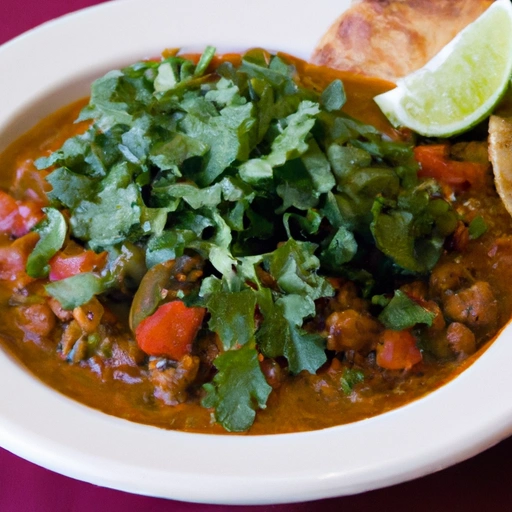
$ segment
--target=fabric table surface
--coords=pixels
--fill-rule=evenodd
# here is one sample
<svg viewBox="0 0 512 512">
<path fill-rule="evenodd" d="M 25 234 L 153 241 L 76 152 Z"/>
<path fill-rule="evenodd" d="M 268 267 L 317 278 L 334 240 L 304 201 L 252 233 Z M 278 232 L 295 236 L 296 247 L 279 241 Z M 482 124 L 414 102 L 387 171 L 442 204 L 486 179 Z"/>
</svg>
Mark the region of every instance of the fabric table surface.
<svg viewBox="0 0 512 512">
<path fill-rule="evenodd" d="M 136 495 L 99 487 L 62 476 L 28 462 L 0 448 L 0 512 L 164 512 L 272 511 L 277 512 L 364 512 L 374 510 L 400 512 L 508 511 L 512 509 L 512 437 L 477 456 L 452 467 L 413 481 L 357 495 L 304 503 L 253 507 L 194 504 Z M 0 0 L 0 44 L 44 22 L 70 12 L 100 3 L 100 0 Z"/>
</svg>

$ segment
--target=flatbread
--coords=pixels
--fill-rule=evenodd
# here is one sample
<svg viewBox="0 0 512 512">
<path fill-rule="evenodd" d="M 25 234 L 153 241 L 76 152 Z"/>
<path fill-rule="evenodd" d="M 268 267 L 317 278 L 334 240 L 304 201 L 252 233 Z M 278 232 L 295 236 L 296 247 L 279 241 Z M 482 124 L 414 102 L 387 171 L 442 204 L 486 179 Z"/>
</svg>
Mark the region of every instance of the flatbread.
<svg viewBox="0 0 512 512">
<path fill-rule="evenodd" d="M 423 66 L 451 40 L 460 31 L 486 10 L 493 0 L 359 0 L 338 18 L 321 40 L 312 57 L 313 63 L 370 76 L 377 77 L 395 82 L 399 78 L 407 75 Z"/>
</svg>

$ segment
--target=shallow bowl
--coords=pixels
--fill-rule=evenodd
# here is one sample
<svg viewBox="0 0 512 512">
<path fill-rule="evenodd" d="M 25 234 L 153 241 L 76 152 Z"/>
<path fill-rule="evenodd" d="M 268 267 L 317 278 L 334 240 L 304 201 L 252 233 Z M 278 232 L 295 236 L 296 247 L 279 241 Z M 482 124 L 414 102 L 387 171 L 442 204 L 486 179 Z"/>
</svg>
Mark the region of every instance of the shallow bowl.
<svg viewBox="0 0 512 512">
<path fill-rule="evenodd" d="M 168 431 L 115 418 L 76 403 L 44 385 L 5 353 L 0 350 L 0 445 L 18 455 L 44 467 L 81 480 L 134 493 L 198 502 L 237 504 L 259 504 L 301 501 L 358 493 L 418 477 L 463 460 L 500 441 L 512 432 L 512 402 L 503 395 L 512 387 L 512 373 L 505 367 L 512 358 L 512 328 L 506 328 L 494 343 L 471 367 L 439 390 L 404 407 L 367 420 L 314 432 L 268 436 L 216 436 Z M 43 25 L 0 47 L 0 69 L 8 70 L 0 83 L 0 150 L 53 110 L 87 94 L 89 83 L 108 70 L 157 54 L 166 47 L 181 47 L 192 52 L 213 43 L 220 51 L 242 50 L 256 46 L 285 51 L 307 59 L 322 34 L 348 4 L 348 0 L 321 2 L 259 0 L 211 2 L 207 0 L 176 2 L 169 0 L 123 0 L 90 8 Z"/>
</svg>

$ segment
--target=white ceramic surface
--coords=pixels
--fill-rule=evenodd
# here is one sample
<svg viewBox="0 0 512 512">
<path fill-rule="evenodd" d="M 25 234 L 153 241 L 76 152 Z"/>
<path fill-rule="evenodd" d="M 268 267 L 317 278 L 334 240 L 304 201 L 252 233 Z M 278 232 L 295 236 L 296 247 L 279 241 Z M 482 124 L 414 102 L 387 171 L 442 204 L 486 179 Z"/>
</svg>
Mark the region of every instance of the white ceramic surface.
<svg viewBox="0 0 512 512">
<path fill-rule="evenodd" d="M 166 431 L 114 418 L 80 405 L 47 388 L 0 350 L 0 445 L 39 465 L 82 480 L 135 493 L 208 503 L 255 504 L 292 502 L 356 493 L 411 479 L 442 468 L 476 454 L 512 433 L 512 402 L 506 394 L 512 387 L 512 375 L 507 366 L 512 357 L 512 328 L 507 328 L 495 343 L 472 367 L 440 390 L 405 407 L 369 420 L 316 432 L 257 437 L 200 435 Z M 163 48 L 181 46 L 191 50 L 214 44 L 221 50 L 241 50 L 255 46 L 287 51 L 307 58 L 320 36 L 348 4 L 348 0 L 312 2 L 301 0 L 237 0 L 176 2 L 172 0 L 125 0 L 101 5 L 51 22 L 18 38 L 0 48 L 0 69 L 9 70 L 0 81 L 0 149 L 46 114 L 87 93 L 87 84 L 105 71 L 148 56 L 158 55 Z"/>
</svg>

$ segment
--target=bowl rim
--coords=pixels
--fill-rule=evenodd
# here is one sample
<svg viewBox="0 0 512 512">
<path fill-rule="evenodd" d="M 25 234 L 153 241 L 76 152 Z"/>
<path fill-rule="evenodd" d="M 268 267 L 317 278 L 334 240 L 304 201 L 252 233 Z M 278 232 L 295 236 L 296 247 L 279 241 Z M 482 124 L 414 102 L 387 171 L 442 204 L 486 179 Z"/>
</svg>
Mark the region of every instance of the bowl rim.
<svg viewBox="0 0 512 512">
<path fill-rule="evenodd" d="M 512 372 L 497 371 L 499 363 L 512 357 L 512 326 L 508 326 L 472 366 L 440 389 L 405 406 L 367 420 L 313 432 L 259 436 L 222 436 L 168 431 L 119 419 L 86 407 L 48 388 L 1 349 L 0 355 L 0 445 L 19 456 L 56 472 L 95 484 L 134 493 L 204 503 L 243 504 L 290 503 L 357 493 L 412 479 L 457 463 L 495 444 L 512 433 L 512 406 L 495 391 L 512 387 Z M 0 96 L 5 106 L 0 113 L 0 150 L 45 115 L 85 94 L 86 84 L 109 69 L 157 54 L 165 47 L 180 46 L 193 50 L 215 43 L 220 50 L 240 50 L 258 45 L 307 58 L 326 29 L 349 4 L 349 0 L 319 3 L 311 17 L 311 3 L 267 0 L 247 1 L 241 11 L 239 0 L 228 0 L 213 4 L 207 0 L 192 0 L 179 6 L 179 17 L 174 17 L 170 0 L 125 0 L 96 5 L 47 23 L 20 36 L 0 47 L 0 68 L 12 70 L 7 80 L 0 82 Z M 151 26 L 150 32 L 139 30 L 141 26 Z M 83 36 L 93 28 L 94 38 Z"/>
</svg>

